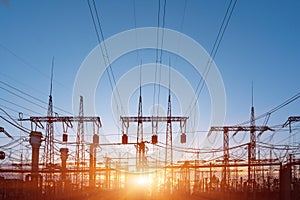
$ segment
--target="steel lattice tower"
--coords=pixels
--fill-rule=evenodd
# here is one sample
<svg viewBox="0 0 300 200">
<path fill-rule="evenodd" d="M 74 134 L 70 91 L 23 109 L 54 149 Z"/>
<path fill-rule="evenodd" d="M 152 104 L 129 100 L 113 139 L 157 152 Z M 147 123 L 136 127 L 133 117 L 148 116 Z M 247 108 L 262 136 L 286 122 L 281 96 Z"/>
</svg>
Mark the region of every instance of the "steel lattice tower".
<svg viewBox="0 0 300 200">
<path fill-rule="evenodd" d="M 76 147 L 76 158 L 75 156 L 76 162 L 76 167 L 78 171 L 80 168 L 80 163 L 83 167 L 84 165 L 85 159 L 85 155 L 84 136 L 84 121 L 83 116 L 84 118 L 83 103 L 83 98 L 84 97 L 80 96 L 79 115 L 79 120 L 77 128 L 77 132 Z M 84 181 L 83 173 L 81 173 L 81 178 L 79 178 L 79 174 L 76 175 L 76 181 L 78 185 L 79 179 L 81 182 L 81 187 L 82 189 L 83 179 Z"/>
<path fill-rule="evenodd" d="M 142 170 L 143 171 L 145 163 L 145 145 L 143 139 L 143 129 L 142 112 L 142 102 L 141 89 L 141 85 L 140 87 L 139 105 L 138 108 L 138 120 L 137 137 L 137 142 L 136 146 L 137 156 L 136 161 L 137 159 L 137 169 L 138 171 Z"/>
<path fill-rule="evenodd" d="M 251 111 L 250 127 L 251 127 L 250 133 L 250 137 L 251 151 L 251 160 L 254 161 L 255 161 L 256 157 L 256 132 L 255 121 L 254 108 L 252 105 L 251 110 Z"/>
<path fill-rule="evenodd" d="M 251 109 L 250 126 L 251 127 L 250 134 L 250 157 L 252 162 L 256 160 L 256 132 L 255 121 L 254 106 L 253 89 L 253 82 L 252 84 L 252 105 Z"/>
<path fill-rule="evenodd" d="M 49 167 L 51 170 L 54 164 L 54 141 L 53 124 L 51 120 L 48 120 L 46 124 L 46 135 L 45 142 L 44 159 L 44 163 L 48 169 Z M 53 111 L 52 92 L 53 73 L 54 61 L 54 57 L 52 61 L 51 76 L 50 91 L 48 107 L 47 116 L 49 118 L 53 117 Z M 52 177 L 52 175 L 50 175 L 50 180 Z M 46 176 L 47 178 L 49 177 L 47 176 Z"/>
<path fill-rule="evenodd" d="M 169 93 L 168 102 L 167 120 L 166 137 L 166 142 L 165 159 L 165 165 L 167 166 L 168 164 L 172 165 L 173 163 L 173 159 L 172 142 L 172 130 L 171 109 L 171 96 Z"/>
<path fill-rule="evenodd" d="M 172 139 L 172 122 L 171 115 L 172 117 L 171 110 L 171 98 L 170 91 L 169 89 L 168 103 L 167 120 L 166 136 L 166 140 L 165 157 L 165 166 L 169 166 L 168 165 L 172 166 L 173 164 L 173 156 Z M 165 169 L 164 175 L 164 179 L 167 184 L 168 181 L 168 177 L 167 172 Z M 173 180 L 173 169 L 171 169 L 171 175 L 170 173 L 171 182 L 172 184 Z M 171 184 L 169 189 L 168 187 L 167 190 L 172 190 L 172 186 Z"/>
<path fill-rule="evenodd" d="M 252 105 L 251 109 L 250 126 L 250 143 L 249 147 L 250 149 L 249 154 L 250 152 L 249 159 L 248 163 L 250 164 L 255 162 L 256 158 L 256 134 L 255 117 L 254 113 L 253 98 L 253 85 L 252 88 Z M 251 182 L 253 178 L 255 179 L 255 168 L 254 171 L 252 166 L 251 168 L 250 165 L 248 170 L 249 172 L 248 176 L 249 178 L 249 182 Z M 253 171 L 254 172 L 254 173 L 252 176 Z"/>
</svg>

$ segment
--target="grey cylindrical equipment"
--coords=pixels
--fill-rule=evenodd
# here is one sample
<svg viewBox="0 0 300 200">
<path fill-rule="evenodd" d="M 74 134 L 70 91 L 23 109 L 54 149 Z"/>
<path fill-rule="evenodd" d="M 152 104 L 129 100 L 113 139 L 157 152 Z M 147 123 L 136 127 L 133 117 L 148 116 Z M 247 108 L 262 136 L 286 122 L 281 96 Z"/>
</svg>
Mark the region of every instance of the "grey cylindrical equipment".
<svg viewBox="0 0 300 200">
<path fill-rule="evenodd" d="M 32 147 L 32 175 L 34 176 L 38 174 L 39 156 L 39 152 L 41 144 L 42 133 L 40 132 L 32 131 L 30 134 L 30 144 Z"/>
<path fill-rule="evenodd" d="M 99 145 L 99 135 L 95 134 L 93 136 L 93 144 L 95 145 Z"/>
<path fill-rule="evenodd" d="M 60 150 L 61 156 L 60 156 L 62 165 L 61 168 L 61 179 L 64 180 L 65 180 L 66 176 L 66 162 L 68 158 L 68 148 L 61 148 Z"/>
<path fill-rule="evenodd" d="M 29 139 L 30 144 L 32 147 L 32 155 L 31 174 L 31 182 L 32 190 L 34 191 L 32 195 L 32 200 L 36 200 L 40 199 L 38 189 L 38 184 L 39 176 L 38 172 L 39 160 L 39 152 L 41 144 L 42 133 L 40 132 L 32 131 L 30 134 L 30 141 Z"/>
</svg>

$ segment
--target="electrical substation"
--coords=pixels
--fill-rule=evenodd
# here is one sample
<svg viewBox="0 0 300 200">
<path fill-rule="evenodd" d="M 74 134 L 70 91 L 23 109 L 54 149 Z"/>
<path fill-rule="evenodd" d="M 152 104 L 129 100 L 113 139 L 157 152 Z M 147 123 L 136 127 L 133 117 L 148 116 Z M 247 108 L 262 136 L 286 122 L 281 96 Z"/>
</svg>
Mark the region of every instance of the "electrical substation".
<svg viewBox="0 0 300 200">
<path fill-rule="evenodd" d="M 194 71 L 189 71 L 183 66 L 173 69 L 178 74 L 188 72 L 194 97 L 184 96 L 190 103 L 186 113 L 174 89 L 181 78 L 173 81 L 171 61 L 178 59 L 174 56 L 169 58 L 168 75 L 162 75 L 162 69 L 168 55 L 174 52 L 163 49 L 164 45 L 178 42 L 178 53 L 182 50 L 179 41 L 168 41 L 169 32 L 165 29 L 166 7 L 174 2 L 163 0 L 158 0 L 157 27 L 155 31 L 155 41 L 156 47 L 143 54 L 142 49 L 138 48 L 139 39 L 136 32 L 136 48 L 133 52 L 137 54 L 139 76 L 129 80 L 135 87 L 128 102 L 130 109 L 124 113 L 122 94 L 129 85 L 117 85 L 126 73 L 130 73 L 132 69 L 123 68 L 113 69 L 112 65 L 118 59 L 111 56 L 120 49 L 110 49 L 106 42 L 119 37 L 112 37 L 106 40 L 103 33 L 104 26 L 100 23 L 102 19 L 99 14 L 95 0 L 86 0 L 92 29 L 96 33 L 97 47 L 90 54 L 99 56 L 102 64 L 106 67 L 103 73 L 108 78 L 98 79 L 93 77 L 100 74 L 89 73 L 82 82 L 74 82 L 74 87 L 94 78 L 99 85 L 105 83 L 105 94 L 100 95 L 102 99 L 112 99 L 111 105 L 105 104 L 104 112 L 97 106 L 104 102 L 96 100 L 95 105 L 85 100 L 91 98 L 80 94 L 76 100 L 76 111 L 70 113 L 54 105 L 53 96 L 64 101 L 63 95 L 54 95 L 54 58 L 52 60 L 50 81 L 46 78 L 47 88 L 50 82 L 50 91 L 45 92 L 49 98 L 41 99 L 23 89 L 19 89 L 9 82 L 0 80 L 1 95 L 0 100 L 14 107 L 0 105 L 0 132 L 1 136 L 0 155 L 0 200 L 20 199 L 43 200 L 92 200 L 97 199 L 144 200 L 187 199 L 212 200 L 300 200 L 300 144 L 296 137 L 299 132 L 300 114 L 294 116 L 284 113 L 284 118 L 278 125 L 270 124 L 270 117 L 293 102 L 300 99 L 300 92 L 283 101 L 274 95 L 282 103 L 257 116 L 253 98 L 254 94 L 252 81 L 252 99 L 249 116 L 244 122 L 229 124 L 210 124 L 205 131 L 202 122 L 204 118 L 214 118 L 204 111 L 202 116 L 196 112 L 201 101 L 202 107 L 213 107 L 213 102 L 202 101 L 201 90 L 212 96 L 206 86 L 210 71 L 214 71 L 212 65 L 236 4 L 238 0 L 230 0 L 211 52 L 205 66 L 200 80 L 194 77 Z M 153 66 L 155 72 L 154 81 L 142 84 L 142 79 L 153 74 L 147 74 L 147 66 L 143 66 L 143 55 L 146 65 L 149 59 L 155 59 Z M 99 116 L 86 114 L 86 107 L 96 107 Z M 137 27 L 136 6 L 137 2 L 133 1 L 135 31 L 144 31 Z M 83 62 L 99 67 L 98 57 L 93 62 L 87 59 Z M 38 110 L 29 108 L 27 104 L 44 109 L 44 115 Z M 118 121 L 113 121 L 113 113 L 114 109 L 118 111 Z M 188 8 L 185 1 L 183 18 L 180 26 L 182 31 L 185 12 Z M 28 101 L 23 104 L 14 102 L 13 98 Z M 242 75 L 238 74 L 230 75 L 231 79 L 239 79 Z M 129 41 L 116 41 L 120 47 Z M 128 50 L 122 58 L 134 54 Z M 191 51 L 192 57 L 198 57 L 198 52 Z M 236 113 L 243 112 L 237 104 Z M 10 113 L 18 113 L 18 118 L 12 117 Z M 187 58 L 182 58 L 182 63 L 190 62 Z M 110 133 L 113 125 L 118 131 Z M 18 60 L 18 55 L 7 49 Z M 105 135 L 103 128 L 108 124 L 108 128 Z M 69 71 L 63 77 L 68 80 Z M 226 75 L 227 69 L 219 70 Z M 213 80 L 212 84 L 217 87 L 217 81 Z M 35 85 L 44 85 L 36 80 Z M 91 96 L 96 97 L 96 89 Z M 280 134 L 276 141 L 272 138 Z M 240 115 L 236 114 L 237 118 L 228 120 L 237 120 Z M 185 85 L 177 91 L 186 89 Z M 116 70 L 122 71 L 116 76 Z M 149 100 L 154 102 L 149 107 Z M 136 112 L 132 114 L 132 106 Z M 25 115 L 24 110 L 31 114 Z M 166 108 L 162 113 L 161 107 Z M 151 45 L 144 49 L 150 49 Z"/>
</svg>

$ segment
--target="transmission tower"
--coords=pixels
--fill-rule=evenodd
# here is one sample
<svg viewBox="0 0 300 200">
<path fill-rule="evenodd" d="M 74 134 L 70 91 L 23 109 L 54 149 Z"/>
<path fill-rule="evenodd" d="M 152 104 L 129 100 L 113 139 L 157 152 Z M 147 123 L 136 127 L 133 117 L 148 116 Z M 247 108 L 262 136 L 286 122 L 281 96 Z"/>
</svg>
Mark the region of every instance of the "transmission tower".
<svg viewBox="0 0 300 200">
<path fill-rule="evenodd" d="M 172 165 L 173 163 L 173 157 L 172 140 L 172 131 L 171 110 L 171 96 L 169 93 L 168 102 L 167 120 L 166 137 L 166 143 L 165 160 L 165 165 L 169 165 L 168 164 Z"/>
<path fill-rule="evenodd" d="M 171 104 L 170 85 L 169 88 L 168 109 L 167 116 L 162 117 L 158 116 L 144 117 L 142 113 L 142 104 L 141 83 L 140 79 L 140 90 L 138 110 L 138 116 L 136 117 L 121 116 L 122 126 L 122 144 L 134 144 L 136 148 L 136 163 L 137 171 L 144 171 L 146 164 L 146 159 L 145 155 L 146 147 L 146 143 L 150 143 L 149 141 L 144 141 L 143 130 L 143 123 L 148 122 L 152 123 L 152 136 L 151 143 L 154 145 L 158 143 L 157 130 L 159 122 L 167 122 L 166 139 L 165 160 L 165 164 L 168 165 L 168 164 L 173 165 L 172 138 L 172 122 L 179 122 L 181 131 L 181 143 L 186 143 L 186 121 L 188 117 L 173 117 L 171 113 Z M 132 122 L 138 123 L 136 143 L 128 143 L 128 135 L 129 123 Z M 166 171 L 164 179 L 166 180 Z M 141 78 L 141 73 L 140 76 Z M 172 179 L 172 174 L 171 177 Z"/>
<path fill-rule="evenodd" d="M 165 158 L 165 166 L 169 166 L 168 165 L 172 166 L 173 164 L 173 158 L 172 139 L 172 124 L 171 115 L 172 117 L 171 110 L 171 99 L 170 90 L 169 88 L 168 102 L 167 119 L 166 135 L 166 139 Z M 173 170 L 171 167 L 171 172 L 168 177 L 167 170 L 166 168 L 164 172 L 164 177 L 165 183 L 168 183 L 164 186 L 166 186 L 166 191 L 168 191 L 170 193 L 172 189 L 173 175 Z"/>
<path fill-rule="evenodd" d="M 142 112 L 142 102 L 141 89 L 141 85 L 140 88 L 140 92 L 138 110 L 138 120 L 137 137 L 137 142 L 136 146 L 137 156 L 136 163 L 137 161 L 137 170 L 139 171 L 143 171 L 145 166 L 145 145 L 143 139 L 143 129 Z"/>
<path fill-rule="evenodd" d="M 223 147 L 224 153 L 223 158 L 224 156 L 224 175 L 223 173 L 224 183 L 228 181 L 227 177 L 228 173 L 228 169 L 227 171 L 226 168 L 229 164 L 229 132 L 234 132 L 233 137 L 239 132 L 241 131 L 245 131 L 250 132 L 250 139 L 251 141 L 251 134 L 254 132 L 259 131 L 259 135 L 263 134 L 263 132 L 268 131 L 274 131 L 274 130 L 267 126 L 212 126 L 208 134 L 208 138 L 210 136 L 212 132 L 218 132 L 222 131 L 223 133 Z M 252 160 L 251 154 L 253 146 L 252 141 L 249 142 L 249 167 L 253 163 Z M 249 168 L 248 171 L 248 176 L 249 182 L 251 179 L 251 168 Z M 256 136 L 253 137 L 256 138 Z"/>
<path fill-rule="evenodd" d="M 76 167 L 79 172 L 80 166 L 81 164 L 81 167 L 84 167 L 85 158 L 85 154 L 84 137 L 84 121 L 83 102 L 83 98 L 84 97 L 80 96 L 79 115 L 78 114 L 79 119 L 77 129 L 76 148 Z M 84 173 L 81 173 L 81 178 L 79 178 L 79 174 L 77 172 L 76 177 L 76 183 L 78 184 L 80 179 L 81 187 L 82 189 L 84 177 Z"/>
<path fill-rule="evenodd" d="M 250 150 L 251 160 L 252 162 L 256 160 L 256 142 L 255 119 L 254 111 L 253 96 L 253 84 L 252 87 L 252 105 L 251 110 L 250 125 L 251 129 L 250 132 L 250 136 L 251 152 Z"/>
<path fill-rule="evenodd" d="M 248 168 L 249 177 L 249 181 L 253 181 L 251 180 L 255 179 L 255 168 L 250 165 L 256 161 L 256 134 L 255 117 L 254 111 L 253 96 L 253 83 L 252 86 L 252 105 L 251 109 L 250 126 L 250 155 L 249 164 L 250 164 Z M 254 172 L 252 178 L 252 173 L 250 172 Z"/>
<path fill-rule="evenodd" d="M 47 121 L 46 126 L 46 136 L 45 140 L 44 159 L 44 163 L 46 166 L 46 168 L 52 169 L 52 168 L 54 164 L 54 141 L 53 124 L 51 121 Z M 53 111 L 52 92 L 53 73 L 54 61 L 54 57 L 52 60 L 51 76 L 50 89 L 49 101 L 48 106 L 47 117 L 53 117 Z M 52 179 L 52 175 L 50 172 L 50 177 L 46 175 L 46 179 Z"/>
</svg>

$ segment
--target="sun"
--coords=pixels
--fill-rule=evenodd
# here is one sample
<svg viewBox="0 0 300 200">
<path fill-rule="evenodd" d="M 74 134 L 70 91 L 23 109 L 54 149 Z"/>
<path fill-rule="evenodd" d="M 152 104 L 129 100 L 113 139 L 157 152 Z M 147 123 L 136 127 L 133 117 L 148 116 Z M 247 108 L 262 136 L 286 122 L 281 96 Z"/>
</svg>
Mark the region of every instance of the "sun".
<svg viewBox="0 0 300 200">
<path fill-rule="evenodd" d="M 151 184 L 151 178 L 147 177 L 143 175 L 139 175 L 141 176 L 137 177 L 136 183 L 140 185 L 147 185 Z"/>
<path fill-rule="evenodd" d="M 152 178 L 153 178 L 151 174 L 141 174 L 137 175 L 131 176 L 130 181 L 131 179 L 131 185 L 135 186 L 136 187 L 146 187 L 151 186 L 152 182 L 153 182 Z"/>
</svg>

